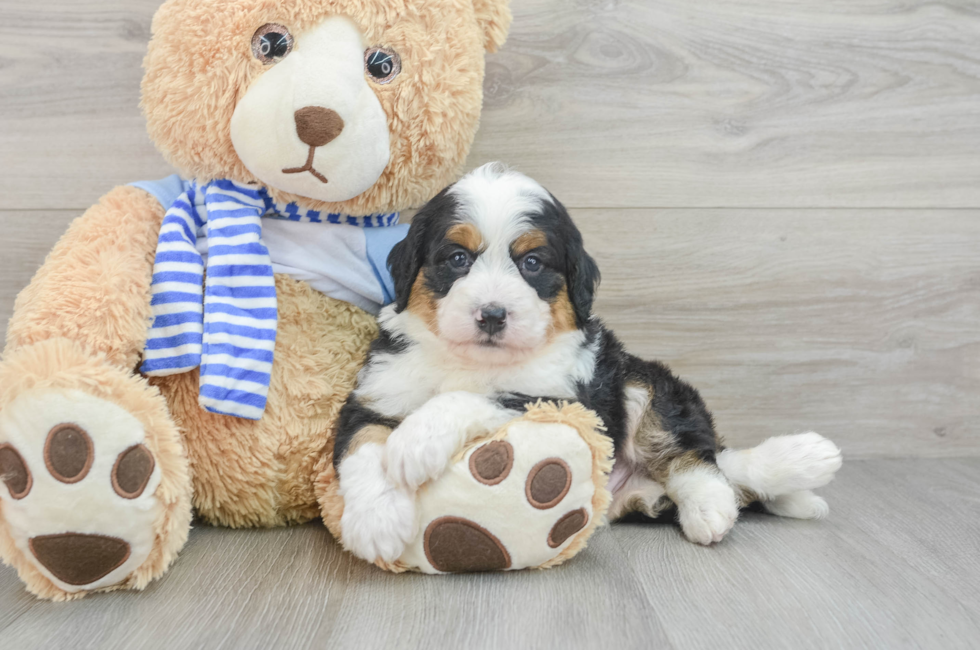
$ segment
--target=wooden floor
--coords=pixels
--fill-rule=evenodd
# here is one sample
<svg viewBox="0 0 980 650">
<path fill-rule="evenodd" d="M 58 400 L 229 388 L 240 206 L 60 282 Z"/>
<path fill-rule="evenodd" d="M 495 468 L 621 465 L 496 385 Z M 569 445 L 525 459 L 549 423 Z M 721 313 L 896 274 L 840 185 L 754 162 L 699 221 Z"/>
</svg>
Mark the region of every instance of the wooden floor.
<svg viewBox="0 0 980 650">
<path fill-rule="evenodd" d="M 710 551 L 688 545 L 672 527 L 624 525 L 601 531 L 583 557 L 553 573 L 432 578 L 387 576 L 345 557 L 320 527 L 248 532 L 198 529 L 173 570 L 143 594 L 114 594 L 67 605 L 40 604 L 25 594 L 10 569 L 0 568 L 0 647 L 392 647 L 827 648 L 980 647 L 980 16 L 977 0 L 514 0 L 516 21 L 508 46 L 487 60 L 486 112 L 469 164 L 502 159 L 540 180 L 570 207 L 604 273 L 597 310 L 635 352 L 667 361 L 702 390 L 730 444 L 751 445 L 770 435 L 815 429 L 841 444 L 846 460 L 841 479 L 827 490 L 833 513 L 827 522 L 801 523 L 748 514 L 725 543 Z M 138 106 L 139 70 L 157 0 L 0 0 L 0 323 L 67 224 L 114 185 L 173 173 L 148 140 Z"/>
<path fill-rule="evenodd" d="M 832 506 L 830 519 L 820 522 L 793 521 L 746 513 L 723 544 L 707 549 L 685 542 L 674 525 L 620 524 L 600 530 L 586 551 L 566 566 L 543 572 L 442 577 L 389 575 L 344 554 L 320 525 L 256 532 L 197 527 L 175 568 L 141 594 L 113 593 L 66 604 L 38 602 L 24 592 L 12 571 L 0 571 L 0 646 L 13 649 L 48 648 L 143 650 L 199 647 L 211 650 L 257 648 L 535 648 L 691 649 L 976 648 L 980 639 L 980 460 L 859 460 L 846 465 L 839 479 L 824 491 Z"/>
</svg>

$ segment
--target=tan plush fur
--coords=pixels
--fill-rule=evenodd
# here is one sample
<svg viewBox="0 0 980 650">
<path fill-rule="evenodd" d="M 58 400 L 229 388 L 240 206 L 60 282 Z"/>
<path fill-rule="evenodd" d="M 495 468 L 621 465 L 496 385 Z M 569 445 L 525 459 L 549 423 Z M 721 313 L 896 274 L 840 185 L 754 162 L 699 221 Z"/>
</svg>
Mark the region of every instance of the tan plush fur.
<svg viewBox="0 0 980 650">
<path fill-rule="evenodd" d="M 172 163 L 186 176 L 206 180 L 226 177 L 243 183 L 255 180 L 233 150 L 229 124 L 238 100 L 265 69 L 251 54 L 248 36 L 265 23 L 281 23 L 298 33 L 332 14 L 346 15 L 360 27 L 369 43 L 394 48 L 402 58 L 402 73 L 394 83 L 375 88 L 388 119 L 391 136 L 391 159 L 381 179 L 366 193 L 343 203 L 321 203 L 284 193 L 272 192 L 278 200 L 298 200 L 313 209 L 357 215 L 403 210 L 426 202 L 436 191 L 454 181 L 468 153 L 481 114 L 485 48 L 494 49 L 503 44 L 511 18 L 506 0 L 477 0 L 478 15 L 472 0 L 241 0 L 229 1 L 171 0 L 160 9 L 153 23 L 153 38 L 145 62 L 142 104 L 151 137 Z M 218 5 L 234 5 L 234 9 L 215 10 Z"/>
<path fill-rule="evenodd" d="M 130 187 L 120 187 L 112 191 L 73 223 L 52 251 L 30 284 L 17 298 L 14 312 L 7 329 L 7 351 L 55 337 L 72 338 L 92 352 L 106 355 L 108 362 L 122 368 L 134 368 L 144 347 L 150 315 L 149 297 L 153 258 L 164 211 L 157 201 L 141 190 Z"/>
<path fill-rule="evenodd" d="M 267 411 L 261 421 L 250 421 L 211 414 L 198 407 L 198 372 L 152 380 L 166 396 L 180 428 L 185 432 L 188 453 L 194 474 L 194 505 L 200 516 L 212 523 L 234 527 L 287 525 L 305 522 L 320 515 L 313 487 L 314 468 L 325 446 L 331 441 L 338 412 L 350 391 L 377 329 L 374 318 L 359 309 L 316 292 L 307 285 L 284 276 L 276 276 L 280 310 L 276 352 Z"/>
</svg>

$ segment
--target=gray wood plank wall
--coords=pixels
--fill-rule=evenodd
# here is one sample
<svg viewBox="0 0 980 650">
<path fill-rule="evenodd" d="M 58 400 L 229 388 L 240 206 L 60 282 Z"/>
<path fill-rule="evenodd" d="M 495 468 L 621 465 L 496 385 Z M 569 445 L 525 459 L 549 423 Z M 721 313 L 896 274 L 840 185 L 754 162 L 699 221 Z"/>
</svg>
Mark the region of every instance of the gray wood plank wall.
<svg viewBox="0 0 980 650">
<path fill-rule="evenodd" d="M 539 179 L 572 208 L 606 276 L 597 310 L 636 352 L 666 360 L 702 390 L 730 443 L 750 444 L 772 434 L 815 429 L 839 441 L 848 457 L 978 455 L 980 449 L 980 5 L 973 1 L 877 0 L 702 1 L 674 0 L 514 0 L 516 22 L 509 45 L 488 60 L 487 107 L 471 164 L 500 159 Z M 157 0 L 48 0 L 42 4 L 0 0 L 0 195 L 0 320 L 8 319 L 16 293 L 26 284 L 68 222 L 114 185 L 172 173 L 148 140 L 138 108 L 140 65 Z"/>
</svg>

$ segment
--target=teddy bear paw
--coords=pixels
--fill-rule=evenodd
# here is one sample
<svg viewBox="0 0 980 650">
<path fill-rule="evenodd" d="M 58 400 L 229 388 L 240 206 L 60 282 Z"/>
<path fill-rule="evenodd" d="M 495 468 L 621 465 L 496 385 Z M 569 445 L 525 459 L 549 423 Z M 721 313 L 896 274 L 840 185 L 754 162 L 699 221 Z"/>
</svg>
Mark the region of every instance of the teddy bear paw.
<svg viewBox="0 0 980 650">
<path fill-rule="evenodd" d="M 592 451 L 574 429 L 566 425 L 519 420 L 508 426 L 503 437 L 481 442 L 471 448 L 439 478 L 423 486 L 418 493 L 416 503 L 422 533 L 408 545 L 400 563 L 428 573 L 443 573 L 522 569 L 550 565 L 560 561 L 559 556 L 582 534 L 589 535 L 594 525 L 593 499 L 596 492 Z"/>
<path fill-rule="evenodd" d="M 120 583 L 146 560 L 155 544 L 154 524 L 162 508 L 154 495 L 162 473 L 146 444 L 144 426 L 132 415 L 113 403 L 76 391 L 31 392 L 16 399 L 0 413 L 0 499 L 4 523 L 17 549 L 40 573 L 66 593 L 89 591 Z"/>
</svg>

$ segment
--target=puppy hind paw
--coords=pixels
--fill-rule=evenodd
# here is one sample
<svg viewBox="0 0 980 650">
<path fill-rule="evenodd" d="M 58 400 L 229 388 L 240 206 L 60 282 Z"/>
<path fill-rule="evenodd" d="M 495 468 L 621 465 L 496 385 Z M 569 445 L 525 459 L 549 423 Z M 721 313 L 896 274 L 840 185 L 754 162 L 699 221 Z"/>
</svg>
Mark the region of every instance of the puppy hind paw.
<svg viewBox="0 0 980 650">
<path fill-rule="evenodd" d="M 763 502 L 763 506 L 767 512 L 778 516 L 799 519 L 823 519 L 829 514 L 829 506 L 825 500 L 810 491 L 801 491 L 779 496 L 773 499 Z"/>
<path fill-rule="evenodd" d="M 404 552 L 406 546 L 414 536 L 414 525 L 406 522 L 406 518 L 398 515 L 395 511 L 378 508 L 371 512 L 358 511 L 346 511 L 341 521 L 343 531 L 341 540 L 344 548 L 356 556 L 371 563 L 381 560 L 390 564 L 398 559 Z"/>
</svg>

